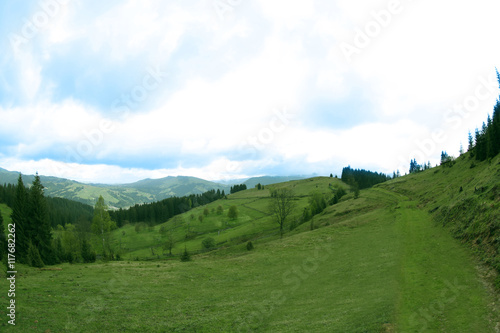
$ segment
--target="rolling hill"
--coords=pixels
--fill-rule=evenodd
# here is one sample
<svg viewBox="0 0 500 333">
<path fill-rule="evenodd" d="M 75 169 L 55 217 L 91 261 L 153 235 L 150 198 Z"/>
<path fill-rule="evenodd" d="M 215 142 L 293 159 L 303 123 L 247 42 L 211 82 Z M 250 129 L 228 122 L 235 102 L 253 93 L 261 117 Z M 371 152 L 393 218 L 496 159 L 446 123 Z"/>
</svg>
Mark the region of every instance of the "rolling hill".
<svg viewBox="0 0 500 333">
<path fill-rule="evenodd" d="M 385 182 L 361 191 L 358 199 L 351 191 L 335 205 L 330 205 L 306 223 L 300 223 L 300 217 L 316 193 L 328 198 L 340 188 L 349 187 L 336 178 L 318 177 L 269 185 L 262 191 L 254 188 L 238 192 L 204 206 L 199 206 L 156 226 L 128 225 L 113 231 L 110 237 L 113 250 L 121 255 L 122 261 L 98 262 L 94 264 L 62 264 L 55 270 L 42 271 L 19 264 L 20 279 L 31 288 L 21 289 L 16 298 L 20 329 L 34 327 L 41 331 L 115 331 L 272 332 L 496 332 L 500 324 L 498 285 L 498 248 L 500 212 L 500 155 L 490 161 L 476 162 L 466 154 L 448 166 L 441 166 Z M 280 239 L 278 226 L 268 209 L 271 190 L 286 188 L 293 190 L 295 207 L 287 223 L 284 238 Z M 175 242 L 172 257 L 164 247 L 164 234 L 171 234 Z M 192 254 L 192 262 L 179 262 L 179 256 L 185 249 Z M 213 237 L 214 249 L 202 250 L 202 241 Z M 230 219 L 227 215 L 230 206 L 237 206 L 238 218 Z M 101 239 L 92 239 L 93 247 L 100 251 Z M 0 289 L 8 288 L 6 279 L 0 279 Z M 248 241 L 252 242 L 254 250 L 247 250 Z M 0 316 L 5 316 L 6 310 L 0 308 Z"/>
<path fill-rule="evenodd" d="M 93 206 L 98 198 L 101 194 L 111 208 L 122 208 L 131 206 L 138 203 L 152 202 L 157 201 L 173 196 L 183 196 L 191 194 L 199 194 L 214 189 L 224 190 L 229 193 L 230 186 L 219 184 L 193 177 L 168 177 L 160 179 L 147 179 L 129 184 L 117 185 L 95 184 L 86 184 L 66 179 L 54 177 L 49 177 L 41 175 L 40 177 L 45 189 L 46 196 L 59 197 L 81 202 Z M 0 168 L 0 183 L 7 183 L 16 184 L 20 173 L 5 170 Z M 27 186 L 33 182 L 34 175 L 23 175 L 23 182 Z"/>
<path fill-rule="evenodd" d="M 259 183 L 265 185 L 306 178 L 301 176 L 291 176 L 287 177 L 273 176 L 255 177 L 248 179 L 236 179 L 232 181 L 227 181 L 223 184 L 209 181 L 194 177 L 180 176 L 174 177 L 170 176 L 158 179 L 146 179 L 128 184 L 109 185 L 105 184 L 88 184 L 66 179 L 40 175 L 42 183 L 46 188 L 45 191 L 46 195 L 54 197 L 59 197 L 81 202 L 86 204 L 93 205 L 101 194 L 111 208 L 125 208 L 137 204 L 158 201 L 169 197 L 176 196 L 180 197 L 192 194 L 200 194 L 213 189 L 219 189 L 229 193 L 231 185 L 243 183 L 252 188 Z M 0 184 L 17 184 L 19 172 L 10 171 L 0 168 Z M 27 186 L 33 182 L 34 175 L 23 175 L 23 182 Z"/>
</svg>

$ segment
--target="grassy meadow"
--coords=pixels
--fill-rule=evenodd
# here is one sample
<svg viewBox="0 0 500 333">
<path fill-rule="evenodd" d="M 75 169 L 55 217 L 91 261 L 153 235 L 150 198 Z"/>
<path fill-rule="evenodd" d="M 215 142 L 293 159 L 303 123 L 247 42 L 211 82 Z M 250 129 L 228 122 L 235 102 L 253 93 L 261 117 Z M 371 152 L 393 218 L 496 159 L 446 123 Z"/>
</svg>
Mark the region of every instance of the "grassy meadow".
<svg viewBox="0 0 500 333">
<path fill-rule="evenodd" d="M 279 228 L 268 212 L 270 189 L 286 186 L 294 190 L 296 207 L 288 223 L 299 217 L 313 192 L 332 195 L 332 188 L 346 185 L 336 178 L 321 177 L 266 186 L 265 190 L 252 189 L 236 193 L 206 206 L 196 208 L 152 228 L 145 226 L 137 232 L 132 224 L 114 231 L 111 238 L 115 249 L 121 253 L 122 260 L 89 264 L 64 264 L 42 270 L 19 265 L 16 286 L 16 327 L 8 326 L 5 306 L 0 307 L 0 326 L 2 331 L 39 332 L 349 332 L 496 332 L 499 322 L 498 297 L 491 287 L 492 273 L 482 265 L 477 254 L 436 221 L 436 214 L 446 206 L 452 206 L 475 194 L 473 189 L 487 184 L 490 189 L 500 180 L 498 158 L 489 164 L 485 162 L 470 169 L 468 159 L 460 160 L 451 168 L 434 168 L 418 174 L 399 178 L 362 191 L 358 200 L 350 192 L 337 204 L 328 207 L 309 222 L 287 229 L 283 239 L 279 239 Z M 170 258 L 161 247 L 161 226 L 173 233 L 176 243 Z M 217 250 L 201 252 L 201 241 L 207 237 L 215 238 Z M 178 256 L 185 248 L 192 252 L 199 251 L 190 262 L 180 262 Z M 0 303 L 6 304 L 7 279 L 0 279 Z M 486 203 L 491 208 L 490 217 L 498 213 L 498 199 L 488 197 Z M 228 207 L 236 205 L 240 216 L 232 220 L 227 217 Z M 249 239 L 255 247 L 251 252 L 245 248 Z M 220 204 L 225 211 L 220 216 L 216 211 Z M 6 206 L 0 206 L 2 214 L 9 214 Z M 207 207 L 209 215 L 202 214 Z"/>
</svg>

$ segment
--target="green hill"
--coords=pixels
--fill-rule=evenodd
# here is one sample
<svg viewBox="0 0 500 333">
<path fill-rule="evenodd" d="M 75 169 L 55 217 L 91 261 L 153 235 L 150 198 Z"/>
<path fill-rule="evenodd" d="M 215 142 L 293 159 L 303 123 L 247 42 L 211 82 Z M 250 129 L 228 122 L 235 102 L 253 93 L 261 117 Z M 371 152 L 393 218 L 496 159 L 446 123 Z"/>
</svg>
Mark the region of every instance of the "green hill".
<svg viewBox="0 0 500 333">
<path fill-rule="evenodd" d="M 61 271 L 41 271 L 20 265 L 20 281 L 29 288 L 20 289 L 16 299 L 19 314 L 18 329 L 36 328 L 41 331 L 90 331 L 284 332 L 495 332 L 499 324 L 498 295 L 493 288 L 496 275 L 497 224 L 499 220 L 500 155 L 489 162 L 473 163 L 465 154 L 451 167 L 439 167 L 389 181 L 362 191 L 356 200 L 351 192 L 306 223 L 295 224 L 315 191 L 330 197 L 336 188 L 348 187 L 337 179 L 321 177 L 270 185 L 264 190 L 251 189 L 239 192 L 205 206 L 196 208 L 154 227 L 128 225 L 112 232 L 114 250 L 122 254 L 123 261 L 91 264 L 60 265 Z M 295 210 L 288 221 L 285 236 L 280 241 L 278 225 L 268 213 L 270 190 L 286 186 L 294 191 Z M 162 248 L 161 228 L 172 232 L 176 242 L 172 259 Z M 208 237 L 214 238 L 217 250 L 201 252 L 201 242 Z M 185 248 L 193 254 L 192 262 L 180 262 L 178 256 Z M 239 217 L 232 220 L 227 217 L 229 206 L 237 206 Z M 0 279 L 0 289 L 7 290 L 7 279 Z M 249 239 L 255 247 L 251 252 L 245 247 Z M 6 318 L 6 309 L 0 309 L 0 318 Z M 217 215 L 218 205 L 223 206 L 223 214 Z"/>
<path fill-rule="evenodd" d="M 264 176 L 260 177 L 253 177 L 243 182 L 245 184 L 246 184 L 248 189 L 254 188 L 257 184 L 266 185 L 274 184 L 279 183 L 307 178 L 308 177 L 298 176 Z"/>
<path fill-rule="evenodd" d="M 86 184 L 62 178 L 42 176 L 40 176 L 42 183 L 45 187 L 45 194 L 54 197 L 59 197 L 81 202 L 90 205 L 94 205 L 98 197 L 102 195 L 110 207 L 115 208 L 122 208 L 141 203 L 158 201 L 173 196 L 184 196 L 192 194 L 199 194 L 214 189 L 224 190 L 229 193 L 229 186 L 219 184 L 193 177 L 168 177 L 160 179 L 146 179 L 135 183 L 119 185 L 91 184 Z M 0 168 L 0 183 L 16 184 L 20 173 L 5 170 Z M 23 181 L 26 186 L 33 182 L 34 175 L 23 175 Z"/>
</svg>

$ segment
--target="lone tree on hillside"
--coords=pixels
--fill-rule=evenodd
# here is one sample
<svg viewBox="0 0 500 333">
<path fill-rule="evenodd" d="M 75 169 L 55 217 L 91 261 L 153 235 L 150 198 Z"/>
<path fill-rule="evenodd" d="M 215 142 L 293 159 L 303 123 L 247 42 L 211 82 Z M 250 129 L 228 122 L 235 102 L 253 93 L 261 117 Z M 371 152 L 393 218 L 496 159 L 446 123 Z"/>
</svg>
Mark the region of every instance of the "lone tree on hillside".
<svg viewBox="0 0 500 333">
<path fill-rule="evenodd" d="M 233 205 L 233 206 L 230 207 L 227 215 L 229 219 L 233 220 L 238 218 L 238 212 L 237 207 Z"/>
<path fill-rule="evenodd" d="M 160 229 L 160 233 L 163 240 L 164 240 L 163 249 L 164 251 L 168 250 L 170 257 L 172 254 L 172 249 L 175 245 L 175 242 L 172 229 L 167 230 L 163 225 Z"/>
<path fill-rule="evenodd" d="M 105 241 L 106 235 L 112 230 L 116 229 L 116 222 L 112 221 L 109 214 L 103 197 L 99 196 L 94 209 L 94 214 L 91 227 L 93 233 L 97 235 L 101 235 L 103 243 L 103 256 L 105 253 L 105 248 L 106 250 Z"/>
<path fill-rule="evenodd" d="M 282 238 L 284 224 L 286 219 L 290 214 L 295 206 L 293 200 L 293 193 L 291 189 L 285 188 L 281 188 L 271 192 L 271 200 L 270 204 L 269 209 L 274 216 L 276 221 L 280 226 L 280 238 Z"/>
</svg>

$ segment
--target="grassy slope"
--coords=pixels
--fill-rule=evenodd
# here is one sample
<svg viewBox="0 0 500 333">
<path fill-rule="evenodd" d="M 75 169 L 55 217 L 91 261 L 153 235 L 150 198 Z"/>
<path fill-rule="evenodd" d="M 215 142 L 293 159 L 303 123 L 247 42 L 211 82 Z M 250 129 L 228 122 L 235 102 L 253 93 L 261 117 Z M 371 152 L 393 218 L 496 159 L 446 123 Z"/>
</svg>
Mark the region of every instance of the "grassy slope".
<svg viewBox="0 0 500 333">
<path fill-rule="evenodd" d="M 240 192 L 209 207 L 239 205 L 240 216 L 237 221 L 228 221 L 231 228 L 217 235 L 225 221 L 212 212 L 201 224 L 195 219 L 190 227 L 200 232 L 210 232 L 219 243 L 251 234 L 257 249 L 248 253 L 241 244 L 196 256 L 193 262 L 163 261 L 153 262 L 127 261 L 86 265 L 62 265 L 62 271 L 40 271 L 22 266 L 22 276 L 18 278 L 18 330 L 53 331 L 179 331 L 194 332 L 233 331 L 296 332 L 310 331 L 321 332 L 493 332 L 499 316 L 489 305 L 495 301 L 479 278 L 471 253 L 444 228 L 437 226 L 428 210 L 450 201 L 442 187 L 450 187 L 450 193 L 455 191 L 454 180 L 438 178 L 436 172 L 463 172 L 465 180 L 470 169 L 456 167 L 448 170 L 437 169 L 413 176 L 401 178 L 362 192 L 359 199 L 353 200 L 351 194 L 313 219 L 317 230 L 305 232 L 310 228 L 309 222 L 300 226 L 279 241 L 275 224 L 265 213 L 266 192 L 253 190 Z M 329 177 L 275 185 L 293 187 L 297 195 L 297 212 L 307 203 L 307 194 L 315 190 L 328 192 Z M 148 236 L 154 240 L 155 231 L 143 231 L 138 234 L 129 226 L 122 235 L 122 245 L 135 246 L 129 256 L 150 255 Z M 181 236 L 191 212 L 198 216 L 203 211 L 201 207 L 182 216 L 177 226 L 171 220 L 165 224 L 176 228 Z M 477 181 L 492 179 L 486 165 L 478 165 L 474 172 L 482 175 Z M 205 235 L 185 243 L 188 248 L 196 249 Z M 5 308 L 0 306 L 0 327 L 6 324 Z M 0 279 L 0 290 L 7 290 L 6 279 Z M 431 186 L 441 188 L 441 192 L 432 191 Z M 269 237 L 258 238 L 267 232 Z"/>
<path fill-rule="evenodd" d="M 289 186 L 294 190 L 296 206 L 295 211 L 290 220 L 297 219 L 308 203 L 308 196 L 315 191 L 325 194 L 331 194 L 330 184 L 337 186 L 345 186 L 340 180 L 324 177 L 318 177 L 309 179 L 289 182 L 266 186 L 264 190 L 251 189 L 228 195 L 228 199 L 222 200 L 200 207 L 191 210 L 164 223 L 151 228 L 144 228 L 137 234 L 134 226 L 128 225 L 112 233 L 113 245 L 117 253 L 121 253 L 123 258 L 132 259 L 138 258 L 143 259 L 155 257 L 159 254 L 163 258 L 159 232 L 161 227 L 172 230 L 176 244 L 173 250 L 173 254 L 179 254 L 183 251 L 185 246 L 191 252 L 200 250 L 202 240 L 207 237 L 213 237 L 220 248 L 239 244 L 247 240 L 253 240 L 264 237 L 268 240 L 278 238 L 278 225 L 268 213 L 270 190 L 284 186 Z M 230 220 L 227 216 L 228 208 L 233 205 L 237 205 L 239 215 L 237 220 Z M 192 239 L 185 241 L 185 236 L 189 228 L 191 232 L 198 234 Z M 210 213 L 200 222 L 198 218 L 206 207 Z M 214 211 L 220 204 L 224 209 L 223 215 L 218 215 Z M 99 249 L 99 240 L 95 239 L 94 246 Z"/>
<path fill-rule="evenodd" d="M 1 213 L 3 218 L 4 224 L 4 232 L 5 230 L 6 232 L 8 223 L 11 221 L 10 216 L 12 212 L 12 209 L 5 204 L 0 204 L 0 215 Z"/>
</svg>

